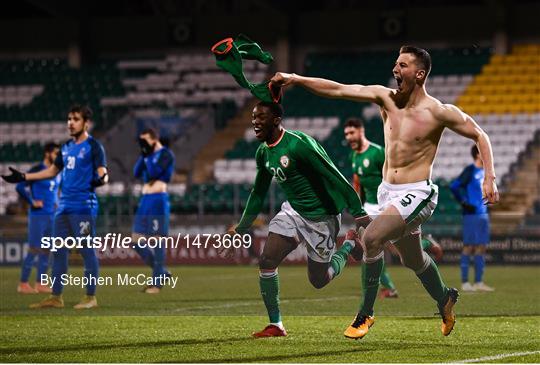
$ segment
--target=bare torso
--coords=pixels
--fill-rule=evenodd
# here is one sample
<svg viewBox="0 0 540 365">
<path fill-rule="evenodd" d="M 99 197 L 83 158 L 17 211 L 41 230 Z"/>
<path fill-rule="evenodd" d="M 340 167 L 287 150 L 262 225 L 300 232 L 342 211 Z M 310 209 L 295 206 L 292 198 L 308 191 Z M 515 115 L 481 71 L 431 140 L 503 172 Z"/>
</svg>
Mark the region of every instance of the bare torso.
<svg viewBox="0 0 540 365">
<path fill-rule="evenodd" d="M 154 180 L 152 181 L 144 184 L 142 190 L 142 194 L 148 194 L 163 193 L 167 191 L 167 183 L 164 182 L 160 180 Z"/>
<path fill-rule="evenodd" d="M 395 91 L 383 99 L 384 106 L 380 108 L 384 126 L 385 148 L 385 164 L 383 170 L 383 180 L 392 184 L 401 184 L 417 182 L 431 178 L 432 166 L 444 127 L 442 123 L 435 118 L 433 111 L 442 105 L 438 100 L 428 95 L 418 98 L 416 104 L 402 107 L 398 107 L 399 101 L 394 96 Z"/>
</svg>

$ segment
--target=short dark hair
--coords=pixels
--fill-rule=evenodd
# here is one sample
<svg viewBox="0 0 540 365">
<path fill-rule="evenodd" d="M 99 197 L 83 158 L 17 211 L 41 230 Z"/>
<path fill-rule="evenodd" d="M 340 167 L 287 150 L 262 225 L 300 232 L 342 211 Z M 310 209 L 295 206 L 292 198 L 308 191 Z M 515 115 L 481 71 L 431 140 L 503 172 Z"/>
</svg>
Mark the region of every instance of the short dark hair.
<svg viewBox="0 0 540 365">
<path fill-rule="evenodd" d="M 140 135 L 148 134 L 153 139 L 159 139 L 159 134 L 157 130 L 151 127 L 146 127 L 148 128 L 143 129 Z"/>
<path fill-rule="evenodd" d="M 93 113 L 89 106 L 79 104 L 75 104 L 70 107 L 68 114 L 69 113 L 80 113 L 83 119 L 83 120 L 87 121 L 91 120 Z"/>
<path fill-rule="evenodd" d="M 362 119 L 358 118 L 354 118 L 350 117 L 352 118 L 348 118 L 344 125 L 345 129 L 347 127 L 362 128 L 364 127 L 364 123 Z"/>
<path fill-rule="evenodd" d="M 281 104 L 273 102 L 268 102 L 262 101 L 257 104 L 257 106 L 262 106 L 267 108 L 270 109 L 271 114 L 275 117 L 282 118 L 284 114 L 284 110 Z"/>
<path fill-rule="evenodd" d="M 473 159 L 476 159 L 479 154 L 479 151 L 477 146 L 475 145 L 473 145 L 471 149 L 471 157 L 472 155 Z"/>
<path fill-rule="evenodd" d="M 400 54 L 407 53 L 412 54 L 416 57 L 417 62 L 421 68 L 425 69 L 426 73 L 426 79 L 429 74 L 432 66 L 432 62 L 430 54 L 424 49 L 414 46 L 409 45 L 405 45 L 400 48 Z"/>
<path fill-rule="evenodd" d="M 48 153 L 52 152 L 56 149 L 59 149 L 60 147 L 57 143 L 53 142 L 49 142 L 45 144 L 43 149 L 44 153 Z"/>
</svg>

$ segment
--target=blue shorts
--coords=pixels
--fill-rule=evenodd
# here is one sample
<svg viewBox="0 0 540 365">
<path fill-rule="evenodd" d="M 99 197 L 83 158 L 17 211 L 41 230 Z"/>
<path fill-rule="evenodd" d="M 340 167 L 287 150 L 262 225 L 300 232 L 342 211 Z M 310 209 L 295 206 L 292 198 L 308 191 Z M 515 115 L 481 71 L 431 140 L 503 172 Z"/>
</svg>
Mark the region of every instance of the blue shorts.
<svg viewBox="0 0 540 365">
<path fill-rule="evenodd" d="M 463 215 L 463 243 L 466 245 L 487 245 L 490 240 L 490 229 L 489 214 L 482 214 L 478 215 Z"/>
<path fill-rule="evenodd" d="M 54 212 L 49 214 L 29 214 L 28 219 L 28 243 L 31 248 L 41 248 L 41 237 L 48 237 L 52 236 L 53 228 L 53 220 Z"/>
<path fill-rule="evenodd" d="M 136 233 L 149 236 L 167 236 L 169 229 L 169 223 L 170 207 L 169 198 L 167 193 L 158 193 L 154 194 L 148 194 L 142 195 L 135 217 L 133 228 L 133 232 Z"/>
<path fill-rule="evenodd" d="M 54 226 L 53 233 L 55 237 L 60 237 L 64 238 L 69 237 L 76 237 L 95 236 L 96 221 L 98 209 L 97 205 L 93 204 L 89 206 L 72 207 L 62 206 L 58 207 L 54 219 Z"/>
</svg>

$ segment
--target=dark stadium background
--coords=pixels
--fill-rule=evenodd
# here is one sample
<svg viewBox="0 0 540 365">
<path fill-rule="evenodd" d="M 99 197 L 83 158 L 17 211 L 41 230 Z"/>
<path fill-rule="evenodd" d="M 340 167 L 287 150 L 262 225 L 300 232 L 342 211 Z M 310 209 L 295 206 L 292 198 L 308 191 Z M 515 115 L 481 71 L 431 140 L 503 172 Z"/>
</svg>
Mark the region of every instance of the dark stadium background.
<svg viewBox="0 0 540 365">
<path fill-rule="evenodd" d="M 262 81 L 278 70 L 331 78 L 343 82 L 388 84 L 399 45 L 412 43 L 428 49 L 433 57 L 433 69 L 427 89 L 443 101 L 456 103 L 475 118 L 491 134 L 502 201 L 491 209 L 493 242 L 488 253 L 488 262 L 539 264 L 540 260 L 540 211 L 539 190 L 540 132 L 540 29 L 538 25 L 539 1 L 265 1 L 12 1 L 0 14 L 0 169 L 4 173 L 8 166 L 27 167 L 41 157 L 41 145 L 50 140 L 61 142 L 67 139 L 64 123 L 68 107 L 75 102 L 89 104 L 95 112 L 93 134 L 105 144 L 112 183 L 99 190 L 100 205 L 99 232 L 129 233 L 141 186 L 130 175 L 139 150 L 135 142 L 137 132 L 147 125 L 158 127 L 177 157 L 175 176 L 170 189 L 172 209 L 171 234 L 220 233 L 240 217 L 253 179 L 253 157 L 257 144 L 249 130 L 251 110 L 255 100 L 215 65 L 209 48 L 220 39 L 244 33 L 272 52 L 276 61 L 268 67 L 253 63 L 246 64 L 251 80 Z M 346 176 L 351 176 L 341 125 L 348 116 L 360 116 L 367 120 L 367 138 L 383 144 L 381 123 L 376 110 L 366 105 L 320 99 L 300 89 L 291 89 L 284 94 L 285 127 L 304 130 L 318 138 Z M 446 184 L 470 161 L 468 140 L 445 134 L 434 168 L 434 178 L 442 186 L 437 212 L 424 229 L 440 240 L 446 250 L 444 262 L 455 262 L 460 258 L 460 207 L 452 198 Z M 26 208 L 11 186 L 0 183 L 0 265 L 19 264 L 26 237 Z M 258 246 L 265 235 L 268 218 L 277 211 L 285 196 L 272 185 L 263 216 L 254 231 Z M 169 252 L 169 263 L 225 263 L 209 251 Z M 113 252 L 103 263 L 135 263 L 133 253 Z M 239 252 L 236 262 L 250 262 L 247 252 Z M 300 251 L 290 261 L 301 262 L 305 257 Z M 344 229 L 352 224 L 346 215 Z"/>
</svg>

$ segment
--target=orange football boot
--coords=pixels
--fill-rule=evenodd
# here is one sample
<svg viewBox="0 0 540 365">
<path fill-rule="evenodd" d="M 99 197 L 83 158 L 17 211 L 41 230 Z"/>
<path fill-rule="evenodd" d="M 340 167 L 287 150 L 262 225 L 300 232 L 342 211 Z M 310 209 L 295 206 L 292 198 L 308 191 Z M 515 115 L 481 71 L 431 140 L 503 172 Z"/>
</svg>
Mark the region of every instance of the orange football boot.
<svg viewBox="0 0 540 365">
<path fill-rule="evenodd" d="M 363 338 L 368 332 L 370 327 L 373 326 L 375 320 L 373 316 L 362 315 L 358 313 L 355 319 L 349 327 L 345 330 L 344 335 L 345 337 L 357 340 Z"/>
</svg>

